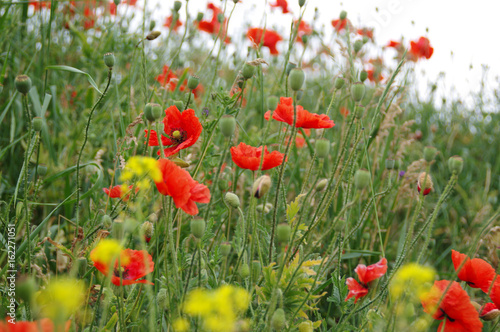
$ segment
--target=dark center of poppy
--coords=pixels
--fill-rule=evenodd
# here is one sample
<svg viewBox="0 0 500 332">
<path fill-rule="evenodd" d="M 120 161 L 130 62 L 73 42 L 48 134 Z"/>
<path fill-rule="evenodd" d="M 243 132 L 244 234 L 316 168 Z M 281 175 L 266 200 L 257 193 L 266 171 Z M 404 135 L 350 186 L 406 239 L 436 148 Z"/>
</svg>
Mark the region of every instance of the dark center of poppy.
<svg viewBox="0 0 500 332">
<path fill-rule="evenodd" d="M 474 287 L 475 287 L 475 283 L 473 282 L 466 281 L 468 282 L 466 282 L 469 286 Z"/>
<path fill-rule="evenodd" d="M 187 139 L 187 133 L 182 128 L 178 128 L 176 129 L 172 129 L 172 130 L 169 135 L 168 135 L 171 141 L 173 141 L 174 145 L 177 145 L 183 142 Z"/>
<path fill-rule="evenodd" d="M 116 267 L 114 270 L 113 275 L 119 278 L 121 273 L 121 277 L 125 280 L 127 280 L 132 279 L 129 277 L 129 273 L 128 268 L 124 267 Z"/>
</svg>

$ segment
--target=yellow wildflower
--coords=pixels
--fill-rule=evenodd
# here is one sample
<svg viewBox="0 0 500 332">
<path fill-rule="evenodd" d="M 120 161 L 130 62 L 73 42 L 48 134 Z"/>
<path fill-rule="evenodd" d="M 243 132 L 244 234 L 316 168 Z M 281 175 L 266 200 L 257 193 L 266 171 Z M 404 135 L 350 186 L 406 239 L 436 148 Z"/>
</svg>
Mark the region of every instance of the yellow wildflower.
<svg viewBox="0 0 500 332">
<path fill-rule="evenodd" d="M 162 181 L 162 174 L 160 170 L 157 165 L 157 161 L 153 158 L 150 157 L 134 156 L 128 160 L 124 169 L 121 174 L 120 181 L 127 182 L 132 180 L 137 177 L 137 186 L 142 189 L 149 189 L 150 184 L 146 177 L 147 176 L 155 182 L 159 182 Z"/>
<path fill-rule="evenodd" d="M 64 321 L 71 315 L 84 303 L 85 297 L 85 291 L 83 283 L 75 279 L 61 278 L 50 282 L 48 286 L 42 291 L 38 293 L 37 302 L 39 304 L 44 315 L 52 319 L 53 321 L 60 322 Z"/>
<path fill-rule="evenodd" d="M 420 297 L 432 287 L 431 283 L 434 279 L 435 275 L 434 269 L 414 263 L 410 263 L 398 270 L 391 284 L 390 291 L 392 298 L 395 299 L 400 298 L 406 290 L 410 290 L 410 296 L 414 297 L 417 299 Z"/>
<path fill-rule="evenodd" d="M 173 330 L 176 332 L 185 332 L 189 331 L 189 327 L 190 327 L 189 321 L 183 318 L 177 318 L 173 323 Z"/>
<path fill-rule="evenodd" d="M 109 266 L 112 262 L 120 257 L 120 261 L 122 265 L 128 264 L 128 256 L 123 253 L 123 248 L 120 243 L 116 240 L 112 239 L 102 239 L 98 244 L 90 253 L 90 257 L 93 262 L 98 262 L 107 266 Z"/>
</svg>

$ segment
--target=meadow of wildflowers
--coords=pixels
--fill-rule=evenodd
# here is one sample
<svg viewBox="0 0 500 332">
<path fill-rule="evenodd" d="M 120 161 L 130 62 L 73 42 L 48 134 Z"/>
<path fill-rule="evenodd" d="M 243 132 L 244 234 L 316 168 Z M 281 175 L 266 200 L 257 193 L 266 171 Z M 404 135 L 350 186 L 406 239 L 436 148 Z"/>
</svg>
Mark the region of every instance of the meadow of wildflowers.
<svg viewBox="0 0 500 332">
<path fill-rule="evenodd" d="M 373 29 L 352 22 L 347 12 L 321 14 L 313 0 L 271 0 L 265 4 L 284 24 L 252 26 L 231 18 L 251 0 L 214 0 L 202 8 L 193 8 L 188 0 L 168 1 L 170 8 L 158 22 L 145 1 L 131 0 L 3 1 L 0 5 L 0 238 L 0 331 L 392 331 L 499 331 L 500 281 L 498 274 L 500 239 L 500 193 L 499 114 L 483 111 L 484 97 L 477 95 L 478 107 L 468 111 L 458 99 L 437 110 L 433 85 L 426 96 L 414 93 L 416 63 L 432 60 L 435 45 L 425 36 L 407 41 L 395 32 L 393 41 L 376 42 Z M 332 15 L 329 27 L 316 24 L 319 15 Z M 314 20 L 304 20 L 305 11 L 315 11 Z M 497 90 L 491 103 L 499 103 Z"/>
</svg>

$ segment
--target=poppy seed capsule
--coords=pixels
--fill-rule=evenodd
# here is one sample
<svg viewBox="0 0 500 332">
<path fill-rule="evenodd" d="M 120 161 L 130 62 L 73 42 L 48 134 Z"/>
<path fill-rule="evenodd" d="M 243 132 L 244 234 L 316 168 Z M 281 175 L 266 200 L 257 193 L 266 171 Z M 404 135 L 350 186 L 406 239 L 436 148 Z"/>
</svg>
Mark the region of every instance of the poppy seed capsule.
<svg viewBox="0 0 500 332">
<path fill-rule="evenodd" d="M 395 160 L 390 159 L 386 159 L 385 162 L 385 168 L 389 170 L 390 170 L 394 169 L 395 165 Z"/>
<path fill-rule="evenodd" d="M 103 215 L 101 222 L 104 227 L 109 229 L 112 225 L 113 222 L 110 216 L 106 214 L 107 215 Z"/>
<path fill-rule="evenodd" d="M 221 255 L 226 257 L 230 254 L 231 250 L 231 244 L 228 242 L 223 242 L 220 246 L 220 251 Z"/>
<path fill-rule="evenodd" d="M 309 37 L 308 35 L 304 35 L 300 38 L 302 38 L 302 42 L 305 44 L 309 43 L 308 42 Z"/>
<path fill-rule="evenodd" d="M 174 1 L 174 10 L 177 12 L 181 9 L 182 5 L 181 1 Z"/>
<path fill-rule="evenodd" d="M 289 75 L 290 75 L 290 72 L 298 66 L 295 63 L 291 62 L 289 62 L 286 67 L 286 74 Z"/>
<path fill-rule="evenodd" d="M 337 77 L 335 80 L 334 85 L 336 90 L 342 89 L 345 84 L 345 80 L 341 77 Z"/>
<path fill-rule="evenodd" d="M 219 23 L 223 23 L 224 21 L 224 15 L 221 13 L 220 12 L 217 16 L 217 19 Z"/>
<path fill-rule="evenodd" d="M 278 308 L 273 314 L 272 318 L 271 319 L 271 324 L 273 328 L 277 331 L 281 331 L 285 326 L 286 321 L 285 314 L 284 310 L 282 308 Z"/>
<path fill-rule="evenodd" d="M 363 70 L 360 73 L 359 77 L 361 82 L 363 82 L 368 78 L 368 74 L 367 71 Z"/>
<path fill-rule="evenodd" d="M 193 75 L 188 78 L 188 80 L 187 85 L 189 89 L 193 90 L 197 88 L 199 84 L 199 77 L 194 75 Z"/>
<path fill-rule="evenodd" d="M 41 117 L 34 117 L 32 121 L 33 128 L 36 132 L 40 132 L 42 129 L 43 121 Z"/>
<path fill-rule="evenodd" d="M 432 191 L 433 187 L 433 183 L 431 177 L 425 172 L 423 172 L 419 175 L 417 183 L 417 187 L 419 194 L 423 189 L 423 195 L 425 196 L 429 194 Z"/>
<path fill-rule="evenodd" d="M 426 146 L 423 151 L 424 159 L 428 162 L 429 162 L 433 161 L 437 152 L 437 150 L 435 147 L 431 146 Z"/>
<path fill-rule="evenodd" d="M 24 75 L 20 75 L 15 78 L 15 84 L 16 88 L 21 94 L 25 95 L 28 93 L 32 86 L 32 84 L 31 80 L 28 76 Z"/>
<path fill-rule="evenodd" d="M 341 21 L 342 20 L 345 20 L 347 16 L 347 12 L 344 10 L 342 10 L 339 17 Z"/>
<path fill-rule="evenodd" d="M 289 78 L 290 86 L 293 91 L 297 91 L 301 89 L 304 83 L 305 79 L 305 74 L 303 70 L 299 68 L 294 68 L 290 73 Z"/>
<path fill-rule="evenodd" d="M 365 188 L 369 185 L 371 176 L 369 172 L 368 171 L 363 169 L 360 169 L 355 172 L 354 177 L 354 183 L 355 187 L 359 190 L 361 190 Z"/>
<path fill-rule="evenodd" d="M 299 0 L 298 2 L 300 7 L 303 7 L 305 4 L 305 0 Z"/>
<path fill-rule="evenodd" d="M 198 12 L 196 19 L 196 21 L 200 22 L 203 18 L 204 17 L 204 13 L 200 12 Z"/>
<path fill-rule="evenodd" d="M 204 219 L 200 218 L 196 218 L 191 220 L 190 225 L 191 232 L 196 238 L 201 239 L 203 236 L 205 232 L 206 224 Z"/>
<path fill-rule="evenodd" d="M 278 102 L 278 97 L 274 96 L 271 96 L 267 98 L 268 109 L 273 110 L 275 110 L 277 108 Z"/>
<path fill-rule="evenodd" d="M 249 79 L 253 77 L 255 71 L 255 67 L 248 63 L 245 63 L 242 70 L 242 74 L 245 79 Z"/>
<path fill-rule="evenodd" d="M 319 181 L 316 185 L 315 190 L 317 191 L 321 191 L 325 189 L 328 183 L 328 179 L 323 179 Z"/>
<path fill-rule="evenodd" d="M 148 103 L 147 105 L 146 103 L 144 110 L 144 114 L 146 118 L 149 122 L 153 122 L 159 119 L 162 115 L 162 110 L 161 105 L 154 103 Z"/>
<path fill-rule="evenodd" d="M 247 278 L 250 274 L 250 269 L 248 264 L 244 263 L 242 263 L 239 268 L 238 272 L 241 278 L 243 279 Z"/>
<path fill-rule="evenodd" d="M 228 205 L 233 208 L 239 208 L 240 206 L 240 202 L 239 197 L 235 194 L 231 192 L 227 192 L 225 196 L 225 200 Z"/>
<path fill-rule="evenodd" d="M 330 141 L 327 139 L 324 138 L 316 140 L 315 144 L 316 154 L 318 158 L 324 159 L 328 157 L 329 153 L 330 145 Z"/>
<path fill-rule="evenodd" d="M 356 102 L 360 102 L 363 98 L 365 94 L 366 88 L 364 84 L 360 82 L 356 82 L 358 83 L 354 83 L 351 87 L 351 95 L 354 101 Z"/>
<path fill-rule="evenodd" d="M 220 120 L 220 129 L 223 135 L 228 138 L 232 136 L 235 130 L 236 126 L 236 121 L 233 115 L 224 115 Z"/>
<path fill-rule="evenodd" d="M 363 46 L 363 41 L 361 40 L 356 40 L 353 45 L 354 52 L 357 53 L 360 51 Z"/>
<path fill-rule="evenodd" d="M 154 231 L 154 226 L 151 222 L 147 221 L 143 223 L 141 227 L 141 232 L 145 239 L 146 243 L 149 243 L 153 235 Z"/>
<path fill-rule="evenodd" d="M 277 226 L 277 239 L 279 243 L 284 243 L 288 242 L 291 232 L 291 226 L 286 223 L 282 223 Z"/>
<path fill-rule="evenodd" d="M 174 106 L 178 108 L 177 109 L 180 111 L 183 111 L 184 109 L 184 103 L 183 101 L 175 100 L 177 101 L 173 101 Z"/>
<path fill-rule="evenodd" d="M 115 58 L 113 53 L 107 53 L 105 54 L 104 55 L 104 62 L 107 67 L 111 69 L 114 66 L 115 62 Z"/>
<path fill-rule="evenodd" d="M 463 168 L 463 160 L 461 157 L 457 156 L 453 156 L 448 159 L 448 165 L 450 172 L 451 172 L 458 175 L 459 174 L 462 172 Z"/>
<path fill-rule="evenodd" d="M 263 175 L 256 180 L 253 185 L 252 191 L 252 195 L 257 198 L 260 198 L 264 196 L 269 190 L 272 184 L 271 179 L 268 175 Z"/>
<path fill-rule="evenodd" d="M 152 40 L 156 39 L 157 38 L 161 35 L 161 32 L 159 31 L 151 31 L 146 37 L 146 39 L 151 41 Z"/>
</svg>

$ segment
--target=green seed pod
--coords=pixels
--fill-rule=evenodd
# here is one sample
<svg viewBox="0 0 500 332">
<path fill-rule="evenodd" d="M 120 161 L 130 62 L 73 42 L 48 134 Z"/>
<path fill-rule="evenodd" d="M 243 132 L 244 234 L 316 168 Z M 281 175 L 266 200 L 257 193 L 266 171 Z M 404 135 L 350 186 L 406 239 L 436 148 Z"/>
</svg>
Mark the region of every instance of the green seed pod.
<svg viewBox="0 0 500 332">
<path fill-rule="evenodd" d="M 119 5 L 121 1 L 119 0 L 114 0 L 114 3 L 117 7 Z"/>
<path fill-rule="evenodd" d="M 295 63 L 291 62 L 289 62 L 286 67 L 286 72 L 287 76 L 290 75 L 291 71 L 297 67 L 297 65 Z"/>
<path fill-rule="evenodd" d="M 231 244 L 228 242 L 222 242 L 220 246 L 220 252 L 222 256 L 226 257 L 230 254 L 231 250 Z"/>
<path fill-rule="evenodd" d="M 322 138 L 321 139 L 317 139 L 315 143 L 316 154 L 318 158 L 323 159 L 327 158 L 329 154 L 330 145 L 330 141 L 328 139 Z"/>
<path fill-rule="evenodd" d="M 221 13 L 220 12 L 217 16 L 217 18 L 218 22 L 222 24 L 224 21 L 224 15 Z"/>
<path fill-rule="evenodd" d="M 298 0 L 299 6 L 302 7 L 305 5 L 305 0 Z"/>
<path fill-rule="evenodd" d="M 239 268 L 238 272 L 241 278 L 243 279 L 247 278 L 250 274 L 250 269 L 248 264 L 244 263 L 242 263 Z"/>
<path fill-rule="evenodd" d="M 200 22 L 200 20 L 201 22 L 204 16 L 204 13 L 200 12 L 198 12 L 196 19 L 196 21 Z"/>
<path fill-rule="evenodd" d="M 199 77 L 195 75 L 193 75 L 188 78 L 188 80 L 187 85 L 189 89 L 193 90 L 197 88 L 199 84 Z"/>
<path fill-rule="evenodd" d="M 354 184 L 357 189 L 361 190 L 367 187 L 370 183 L 371 176 L 369 172 L 368 171 L 363 169 L 360 169 L 355 172 L 354 177 Z"/>
<path fill-rule="evenodd" d="M 146 118 L 149 122 L 153 122 L 161 118 L 162 112 L 162 110 L 161 105 L 154 103 L 148 103 L 147 105 L 146 103 L 144 110 L 144 114 Z"/>
<path fill-rule="evenodd" d="M 431 146 L 426 146 L 423 151 L 424 159 L 428 162 L 429 162 L 433 161 L 437 153 L 437 149 L 435 147 Z"/>
<path fill-rule="evenodd" d="M 463 160 L 461 157 L 457 156 L 453 156 L 448 159 L 448 165 L 450 172 L 457 174 L 457 175 L 461 173 L 463 169 Z"/>
<path fill-rule="evenodd" d="M 289 78 L 290 87 L 293 91 L 297 91 L 301 89 L 304 83 L 305 79 L 305 74 L 302 69 L 298 68 L 294 68 L 290 73 Z"/>
<path fill-rule="evenodd" d="M 182 101 L 176 100 L 178 101 L 173 101 L 174 106 L 176 106 L 179 111 L 180 109 L 181 113 L 184 109 L 184 102 Z"/>
<path fill-rule="evenodd" d="M 345 20 L 347 16 L 347 12 L 344 10 L 342 10 L 339 17 L 341 21 L 342 20 Z"/>
<path fill-rule="evenodd" d="M 239 208 L 240 206 L 240 202 L 239 197 L 235 194 L 231 192 L 227 192 L 225 196 L 225 200 L 228 205 L 233 208 Z"/>
<path fill-rule="evenodd" d="M 318 181 L 315 188 L 316 191 L 321 191 L 325 189 L 328 184 L 328 179 L 323 179 L 319 181 Z"/>
<path fill-rule="evenodd" d="M 48 170 L 47 166 L 43 164 L 39 164 L 36 168 L 36 171 L 38 175 L 42 177 L 46 175 L 47 174 L 47 170 Z"/>
<path fill-rule="evenodd" d="M 108 229 L 112 226 L 113 222 L 113 221 L 109 215 L 106 214 L 102 216 L 101 220 L 101 224 L 107 229 Z"/>
<path fill-rule="evenodd" d="M 146 39 L 151 41 L 152 40 L 156 39 L 157 38 L 161 35 L 161 32 L 159 31 L 151 31 L 146 37 Z"/>
<path fill-rule="evenodd" d="M 351 95 L 354 101 L 356 102 L 360 102 L 363 98 L 365 94 L 366 88 L 364 84 L 360 82 L 356 83 L 354 83 L 351 87 Z"/>
<path fill-rule="evenodd" d="M 147 221 L 143 223 L 141 227 L 141 233 L 144 238 L 146 243 L 149 243 L 154 233 L 154 226 L 151 222 Z"/>
<path fill-rule="evenodd" d="M 368 72 L 364 70 L 363 69 L 360 73 L 359 77 L 361 82 L 364 82 L 368 77 Z"/>
<path fill-rule="evenodd" d="M 302 42 L 305 44 L 306 44 L 308 43 L 309 35 L 304 35 L 300 38 L 302 38 Z"/>
<path fill-rule="evenodd" d="M 113 53 L 107 53 L 105 54 L 104 55 L 104 62 L 108 68 L 112 69 L 115 63 L 115 58 Z"/>
<path fill-rule="evenodd" d="M 278 97 L 274 96 L 269 96 L 267 100 L 268 108 L 269 110 L 273 110 L 274 111 L 277 107 L 279 101 Z"/>
<path fill-rule="evenodd" d="M 271 179 L 268 175 L 263 175 L 256 180 L 253 185 L 252 191 L 252 195 L 257 198 L 260 198 L 264 196 L 269 190 L 272 184 Z"/>
<path fill-rule="evenodd" d="M 25 95 L 28 93 L 32 86 L 32 84 L 31 80 L 28 76 L 24 75 L 20 75 L 15 78 L 15 85 L 18 91 L 19 92 L 24 95 Z"/>
<path fill-rule="evenodd" d="M 196 238 L 201 239 L 203 236 L 205 232 L 206 224 L 204 219 L 200 218 L 196 218 L 191 220 L 190 225 L 191 232 Z"/>
<path fill-rule="evenodd" d="M 255 283 L 259 279 L 261 272 L 262 269 L 260 261 L 255 260 L 253 261 L 252 262 L 252 267 L 251 271 L 252 275 L 252 279 Z"/>
<path fill-rule="evenodd" d="M 167 290 L 165 288 L 161 288 L 158 293 L 156 298 L 158 305 L 160 309 L 167 310 L 169 307 L 169 298 L 167 294 Z"/>
<path fill-rule="evenodd" d="M 341 77 L 337 77 L 335 80 L 334 85 L 336 90 L 342 89 L 345 84 L 345 80 Z"/>
<path fill-rule="evenodd" d="M 285 223 L 282 223 L 277 226 L 277 239 L 279 243 L 284 243 L 288 242 L 291 232 L 291 228 L 289 224 Z"/>
<path fill-rule="evenodd" d="M 364 44 L 368 43 L 369 39 L 369 37 L 365 36 L 363 36 L 362 40 L 363 44 Z"/>
<path fill-rule="evenodd" d="M 151 31 L 154 29 L 156 25 L 156 21 L 155 20 L 151 20 L 150 22 L 149 29 Z"/>
<path fill-rule="evenodd" d="M 41 117 L 34 117 L 32 121 L 33 128 L 36 132 L 40 132 L 42 129 L 43 121 Z"/>
<path fill-rule="evenodd" d="M 299 327 L 299 332 L 313 332 L 314 330 L 313 325 L 311 321 L 308 320 L 300 323 L 298 329 Z"/>
<path fill-rule="evenodd" d="M 233 115 L 224 115 L 220 120 L 219 124 L 221 132 L 225 137 L 230 138 L 234 133 L 236 126 L 236 120 Z"/>
<path fill-rule="evenodd" d="M 224 191 L 226 191 L 227 190 L 229 186 L 228 185 L 228 181 L 227 181 L 223 179 L 219 179 L 218 184 L 218 186 L 219 190 Z"/>
<path fill-rule="evenodd" d="M 363 41 L 361 40 L 356 40 L 353 45 L 354 52 L 357 53 L 360 51 L 363 46 Z"/>
<path fill-rule="evenodd" d="M 245 79 L 249 79 L 253 77 L 255 71 L 255 67 L 252 65 L 248 63 L 245 63 L 242 70 L 242 74 Z"/>
<path fill-rule="evenodd" d="M 271 319 L 271 324 L 273 328 L 277 331 L 281 331 L 285 326 L 286 321 L 285 314 L 284 310 L 282 308 L 278 308 L 273 314 L 272 318 Z"/>
<path fill-rule="evenodd" d="M 395 165 L 395 160 L 390 159 L 386 159 L 385 162 L 385 168 L 389 170 L 390 170 L 394 169 Z"/>
<path fill-rule="evenodd" d="M 174 1 L 174 11 L 178 12 L 181 9 L 182 5 L 181 1 Z"/>
</svg>

